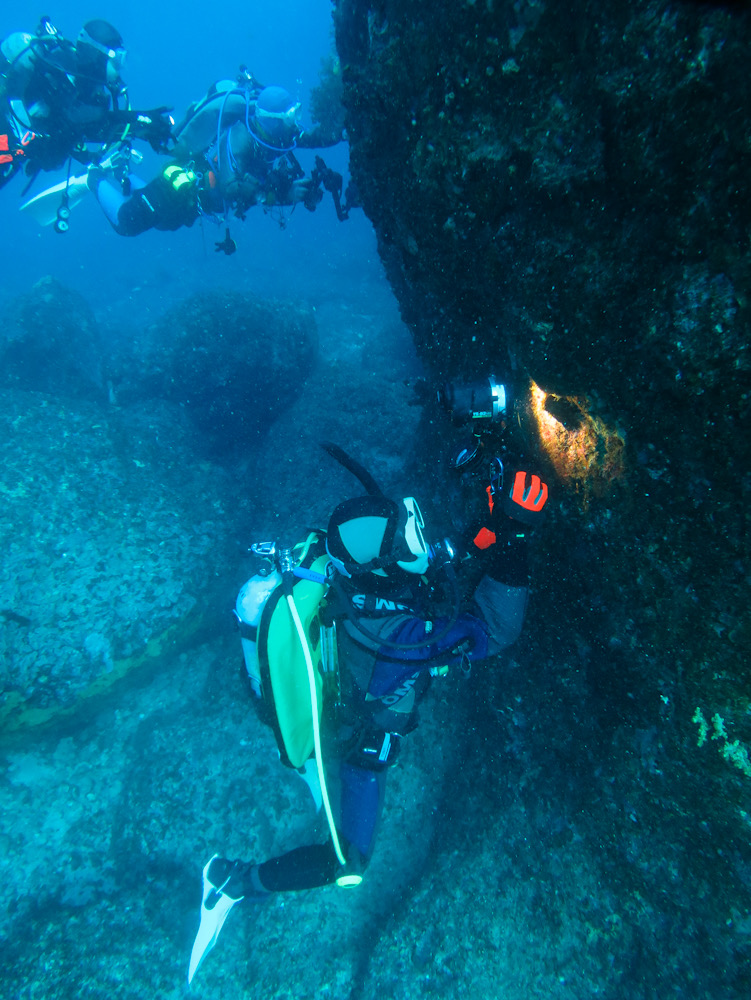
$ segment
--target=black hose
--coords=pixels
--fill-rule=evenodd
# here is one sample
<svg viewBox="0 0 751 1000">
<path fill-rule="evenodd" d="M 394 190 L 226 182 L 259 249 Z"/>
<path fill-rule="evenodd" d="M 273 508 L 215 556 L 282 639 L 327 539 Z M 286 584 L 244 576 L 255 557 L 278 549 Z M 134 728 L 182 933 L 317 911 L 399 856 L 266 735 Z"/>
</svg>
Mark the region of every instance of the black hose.
<svg viewBox="0 0 751 1000">
<path fill-rule="evenodd" d="M 370 496 L 384 496 L 383 492 L 369 472 L 358 462 L 337 445 L 330 442 L 320 442 L 321 447 L 333 458 L 357 478 Z"/>
</svg>

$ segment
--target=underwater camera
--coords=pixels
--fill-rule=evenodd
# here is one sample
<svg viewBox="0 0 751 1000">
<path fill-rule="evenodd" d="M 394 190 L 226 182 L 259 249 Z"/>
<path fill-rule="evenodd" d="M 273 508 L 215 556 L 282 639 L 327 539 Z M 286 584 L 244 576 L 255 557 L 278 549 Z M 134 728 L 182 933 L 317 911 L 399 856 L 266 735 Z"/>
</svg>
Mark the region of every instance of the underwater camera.
<svg viewBox="0 0 751 1000">
<path fill-rule="evenodd" d="M 491 375 L 486 379 L 466 384 L 446 383 L 439 388 L 437 395 L 438 402 L 450 415 L 454 423 L 458 425 L 472 424 L 473 430 L 483 430 L 495 425 L 505 426 L 511 416 L 512 408 L 512 395 L 510 386 L 503 384 Z"/>
</svg>

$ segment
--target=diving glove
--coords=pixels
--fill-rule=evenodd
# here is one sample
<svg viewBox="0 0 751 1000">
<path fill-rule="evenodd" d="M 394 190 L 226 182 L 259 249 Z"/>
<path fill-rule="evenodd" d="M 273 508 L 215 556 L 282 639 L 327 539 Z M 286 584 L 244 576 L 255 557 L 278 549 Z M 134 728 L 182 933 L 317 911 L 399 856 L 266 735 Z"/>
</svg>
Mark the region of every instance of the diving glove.
<svg viewBox="0 0 751 1000">
<path fill-rule="evenodd" d="M 548 488 L 538 475 L 518 470 L 515 475 L 511 490 L 502 500 L 501 505 L 503 512 L 515 520 L 532 527 L 536 526 L 544 519 L 545 513 L 544 508 L 548 498 Z"/>
</svg>

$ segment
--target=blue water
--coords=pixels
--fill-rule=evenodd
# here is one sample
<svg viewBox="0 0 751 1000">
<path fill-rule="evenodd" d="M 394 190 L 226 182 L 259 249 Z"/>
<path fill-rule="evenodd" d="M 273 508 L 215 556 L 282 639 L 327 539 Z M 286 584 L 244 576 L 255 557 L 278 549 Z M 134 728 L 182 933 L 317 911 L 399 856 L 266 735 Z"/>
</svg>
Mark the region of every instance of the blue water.
<svg viewBox="0 0 751 1000">
<path fill-rule="evenodd" d="M 0 753 L 0 868 L 23 872 L 23 884 L 7 889 L 0 921 L 0 995 L 24 997 L 182 997 L 190 948 L 197 926 L 202 868 L 211 842 L 236 853 L 280 848 L 271 838 L 312 822 L 309 804 L 278 763 L 267 732 L 254 723 L 235 669 L 240 653 L 229 614 L 257 526 L 276 517 L 276 502 L 303 519 L 322 515 L 309 509 L 311 492 L 321 493 L 338 470 L 322 469 L 314 435 L 306 452 L 294 454 L 301 423 L 286 423 L 252 460 L 249 474 L 226 477 L 192 454 L 176 460 L 180 431 L 160 409 L 87 408 L 68 398 L 9 391 L 3 409 L 2 541 L 6 578 L 0 609 L 34 604 L 34 629 L 49 618 L 68 614 L 78 633 L 56 649 L 58 635 L 28 647 L 30 615 L 4 619 L 3 684 L 18 692 L 30 662 L 69 663 L 98 658 L 112 667 L 111 641 L 121 641 L 124 619 L 139 628 L 168 597 L 152 588 L 188 585 L 186 560 L 173 557 L 167 585 L 156 563 L 175 540 L 195 563 L 198 547 L 218 553 L 215 610 L 207 599 L 198 613 L 214 616 L 213 640 L 169 668 L 156 656 L 148 675 L 158 688 L 131 699 L 125 691 L 88 720 L 21 735 Z M 371 416 L 362 421 L 356 406 L 377 405 L 385 420 L 396 421 L 386 403 L 401 349 L 409 341 L 379 262 L 373 228 L 360 210 L 340 224 L 328 194 L 314 212 L 285 210 L 286 226 L 256 208 L 231 226 L 238 252 L 229 258 L 213 250 L 225 231 L 205 221 L 172 233 L 149 232 L 130 240 L 115 234 L 91 195 L 73 210 L 69 232 L 61 236 L 19 212 L 25 178 L 17 175 L 0 193 L 0 228 L 4 238 L 0 309 L 33 299 L 32 287 L 49 276 L 91 305 L 103 338 L 128 344 L 193 293 L 227 291 L 278 299 L 284 308 L 315 310 L 323 360 L 338 371 L 321 393 L 308 371 L 291 373 L 287 418 L 309 387 L 303 430 L 328 418 L 330 392 L 352 407 L 337 405 L 324 429 L 347 445 L 357 433 L 373 431 Z M 0 10 L 0 35 L 34 29 L 47 12 L 63 36 L 74 40 L 84 20 L 103 16 L 121 31 L 129 53 L 123 72 L 134 108 L 174 106 L 176 119 L 218 79 L 234 77 L 244 63 L 262 83 L 283 85 L 302 102 L 301 121 L 309 124 L 308 97 L 333 43 L 330 0 L 169 4 L 68 2 L 55 11 L 25 0 Z M 229 827 L 223 804 L 201 805 L 204 790 L 231 798 L 247 764 L 247 785 L 258 789 L 263 843 L 240 804 Z M 248 952 L 233 952 L 230 936 L 228 954 L 214 965 L 220 982 L 206 982 L 204 996 L 248 996 L 236 975 L 244 970 Z M 398 465 L 408 421 L 417 422 L 416 408 L 408 409 L 401 388 L 399 439 L 381 447 L 383 464 Z M 365 371 L 365 339 L 377 329 L 384 363 L 383 383 Z M 239 727 L 230 732 L 206 714 L 216 680 L 222 691 L 219 719 L 235 714 Z M 347 175 L 348 152 L 345 144 L 323 152 L 328 165 Z M 318 964 L 303 963 L 280 974 L 294 988 Z M 179 690 L 186 695 L 173 709 L 182 731 L 172 729 L 160 712 Z M 120 497 L 121 485 L 149 463 L 130 500 Z M 173 761 L 189 780 L 178 788 L 161 770 Z M 65 178 L 52 173 L 39 175 L 29 197 Z M 144 179 L 156 172 L 160 160 L 145 147 Z M 185 512 L 184 525 L 174 532 L 171 497 Z M 81 589 L 67 583 L 68 546 Z M 299 912 L 310 926 L 319 920 L 318 903 Z M 156 526 L 150 511 L 169 508 L 164 531 Z M 114 425 L 120 427 L 94 451 L 92 439 Z M 149 528 L 131 548 L 128 540 L 145 517 Z M 186 591 L 178 615 L 183 616 L 197 599 Z M 350 922 L 349 908 L 340 900 L 342 933 Z M 130 573 L 145 562 L 141 583 L 128 583 Z M 299 161 L 308 172 L 315 154 L 301 151 Z M 110 580 L 106 594 L 94 579 L 101 570 Z M 152 887 L 170 871 L 168 892 Z M 147 730 L 168 742 L 149 747 Z M 355 942 L 348 964 L 356 966 L 361 947 Z M 168 484 L 175 471 L 184 478 L 176 488 Z M 109 489 L 96 486 L 110 468 Z M 192 813 L 187 823 L 176 815 L 185 807 Z M 364 384 L 349 384 L 352 371 Z M 288 792 L 294 807 L 282 808 Z"/>
<path fill-rule="evenodd" d="M 214 253 L 214 242 L 225 234 L 209 222 L 173 233 L 147 233 L 133 240 L 116 236 L 91 197 L 75 209 L 69 233 L 62 236 L 17 213 L 25 178 L 17 176 L 0 195 L 0 226 L 6 238 L 0 299 L 28 288 L 42 276 L 51 275 L 85 295 L 101 321 L 126 314 L 131 322 L 148 321 L 165 306 L 200 288 L 221 286 L 282 296 L 316 299 L 340 284 L 346 296 L 361 281 L 382 281 L 371 226 L 359 211 L 345 225 L 338 222 L 328 195 L 313 215 L 300 207 L 289 218 L 286 230 L 259 210 L 250 213 L 245 223 L 232 225 L 239 252 L 231 259 Z M 317 80 L 321 61 L 331 50 L 333 42 L 330 0 L 280 0 L 267 4 L 230 1 L 212 6 L 192 1 L 178 5 L 140 2 L 131 4 L 70 2 L 47 12 L 34 0 L 4 5 L 0 18 L 0 38 L 16 30 L 34 30 L 45 11 L 65 37 L 75 39 L 82 23 L 93 16 L 108 19 L 119 29 L 129 50 L 123 73 L 134 107 L 174 106 L 176 120 L 215 80 L 235 76 L 241 64 L 247 65 L 262 83 L 283 85 L 302 102 L 301 121 L 309 125 L 308 97 Z M 346 173 L 347 149 L 342 145 L 323 152 L 328 165 Z M 30 196 L 61 179 L 62 175 L 40 174 Z M 148 179 L 158 164 L 146 146 L 142 174 Z M 308 171 L 313 165 L 313 153 L 302 151 L 298 159 Z"/>
</svg>

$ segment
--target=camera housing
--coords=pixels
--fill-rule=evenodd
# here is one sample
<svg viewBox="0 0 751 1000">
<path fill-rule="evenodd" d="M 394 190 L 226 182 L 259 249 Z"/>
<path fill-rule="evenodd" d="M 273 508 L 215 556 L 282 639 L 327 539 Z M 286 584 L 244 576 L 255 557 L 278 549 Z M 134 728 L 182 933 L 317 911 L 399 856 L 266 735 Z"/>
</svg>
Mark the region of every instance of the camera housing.
<svg viewBox="0 0 751 1000">
<path fill-rule="evenodd" d="M 513 405 L 511 387 L 491 375 L 487 379 L 465 384 L 446 383 L 439 388 L 437 396 L 439 404 L 449 413 L 454 423 L 460 426 L 471 424 L 474 433 L 498 425 L 505 426 L 511 416 Z"/>
</svg>

